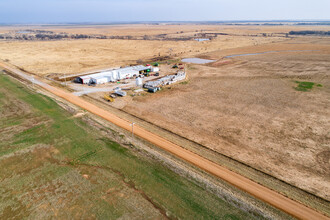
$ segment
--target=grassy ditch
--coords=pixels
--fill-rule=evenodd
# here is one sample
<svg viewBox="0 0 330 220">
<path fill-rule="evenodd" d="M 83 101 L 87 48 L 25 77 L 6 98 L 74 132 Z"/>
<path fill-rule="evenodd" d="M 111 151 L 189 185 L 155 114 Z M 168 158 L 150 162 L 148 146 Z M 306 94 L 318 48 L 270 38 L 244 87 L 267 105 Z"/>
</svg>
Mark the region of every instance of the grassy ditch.
<svg viewBox="0 0 330 220">
<path fill-rule="evenodd" d="M 106 137 L 102 136 L 99 131 L 89 126 L 80 119 L 74 117 L 59 106 L 51 99 L 43 95 L 35 93 L 7 76 L 0 74 L 0 140 L 0 194 L 0 219 L 23 218 L 59 218 L 63 219 L 74 218 L 110 219 L 119 218 L 158 219 L 166 218 L 197 219 L 252 219 L 250 215 L 227 203 L 190 181 L 180 176 L 156 162 L 135 156 L 132 152 Z"/>
</svg>

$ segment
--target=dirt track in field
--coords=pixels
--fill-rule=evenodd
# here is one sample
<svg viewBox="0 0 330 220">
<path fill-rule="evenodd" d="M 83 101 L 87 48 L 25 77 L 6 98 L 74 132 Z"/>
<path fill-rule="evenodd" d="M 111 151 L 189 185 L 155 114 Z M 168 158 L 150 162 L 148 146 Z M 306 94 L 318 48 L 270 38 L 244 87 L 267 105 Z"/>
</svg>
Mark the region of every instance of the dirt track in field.
<svg viewBox="0 0 330 220">
<path fill-rule="evenodd" d="M 291 215 L 300 219 L 330 219 L 325 216 L 305 206 L 282 195 L 248 179 L 210 161 L 177 145 L 170 142 L 165 139 L 146 130 L 136 125 L 134 127 L 134 134 L 150 142 L 163 149 L 188 162 L 224 180 L 240 189 L 269 204 Z M 103 109 L 96 106 L 74 95 L 34 79 L 34 82 L 52 93 L 82 108 L 111 122 L 120 127 L 130 131 L 132 128 L 131 123 L 116 116 Z M 18 70 L 6 66 L 0 63 L 0 66 L 30 81 L 31 77 Z"/>
</svg>

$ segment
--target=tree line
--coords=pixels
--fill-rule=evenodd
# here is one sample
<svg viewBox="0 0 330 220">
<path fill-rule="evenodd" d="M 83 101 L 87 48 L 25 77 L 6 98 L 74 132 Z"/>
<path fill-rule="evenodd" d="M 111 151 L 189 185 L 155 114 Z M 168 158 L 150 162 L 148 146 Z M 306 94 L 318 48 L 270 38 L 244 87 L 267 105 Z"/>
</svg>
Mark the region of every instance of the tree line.
<svg viewBox="0 0 330 220">
<path fill-rule="evenodd" d="M 330 31 L 315 31 L 307 30 L 305 31 L 290 31 L 289 34 L 292 35 L 324 35 L 328 36 L 330 35 Z"/>
</svg>

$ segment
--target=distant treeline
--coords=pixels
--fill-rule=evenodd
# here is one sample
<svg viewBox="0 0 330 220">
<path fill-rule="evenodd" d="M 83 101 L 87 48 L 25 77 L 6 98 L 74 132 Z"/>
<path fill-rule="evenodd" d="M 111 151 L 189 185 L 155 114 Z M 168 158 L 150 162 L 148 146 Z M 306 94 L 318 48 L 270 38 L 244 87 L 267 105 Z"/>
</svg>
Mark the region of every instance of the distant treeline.
<svg viewBox="0 0 330 220">
<path fill-rule="evenodd" d="M 319 22 L 313 23 L 309 23 L 301 22 L 303 23 L 298 23 L 294 25 L 330 25 L 330 22 L 321 22 L 317 23 Z"/>
<path fill-rule="evenodd" d="M 35 33 L 50 34 L 54 34 L 54 32 L 52 31 L 38 30 L 26 29 L 28 30 L 18 31 L 18 33 L 21 32 L 26 32 Z"/>
<path fill-rule="evenodd" d="M 252 26 L 256 25 L 263 26 L 278 26 L 289 25 L 306 26 L 317 26 L 324 25 L 322 26 L 329 25 L 330 25 L 330 22 L 311 23 L 302 22 L 302 23 L 270 23 L 223 23 L 223 25 L 231 25 L 240 26 L 244 25 L 244 26 L 248 25 L 252 25 Z"/>
<path fill-rule="evenodd" d="M 192 40 L 195 38 L 193 37 L 169 37 L 168 38 L 166 34 L 155 35 L 133 36 L 127 35 L 129 36 L 113 36 L 97 35 L 75 34 L 59 33 L 55 33 L 50 31 L 34 30 L 23 30 L 25 31 L 20 31 L 13 34 L 14 33 L 4 34 L 0 34 L 0 39 L 13 40 L 31 40 L 29 41 L 38 40 L 53 40 L 76 39 L 112 39 L 135 40 L 152 40 L 173 41 L 185 41 Z"/>
<path fill-rule="evenodd" d="M 13 35 L 1 34 L 0 35 L 0 39 L 15 40 L 52 40 L 71 39 L 81 39 L 96 38 L 87 35 L 79 34 L 75 35 L 59 34 L 45 34 L 37 33 L 39 34 L 31 35 L 26 34 L 11 36 Z"/>
<path fill-rule="evenodd" d="M 278 23 L 223 23 L 223 25 L 234 26 L 281 26 L 286 24 Z"/>
<path fill-rule="evenodd" d="M 330 35 L 330 31 L 313 31 L 307 30 L 305 31 L 290 31 L 289 34 L 292 35 L 324 35 L 328 36 Z"/>
</svg>

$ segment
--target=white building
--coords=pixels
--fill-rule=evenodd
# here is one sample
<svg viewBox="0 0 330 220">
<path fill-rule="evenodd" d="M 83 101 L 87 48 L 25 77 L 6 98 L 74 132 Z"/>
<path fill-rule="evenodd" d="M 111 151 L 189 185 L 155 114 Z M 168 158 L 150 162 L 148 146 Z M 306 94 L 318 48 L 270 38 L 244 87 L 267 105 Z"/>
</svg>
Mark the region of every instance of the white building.
<svg viewBox="0 0 330 220">
<path fill-rule="evenodd" d="M 149 66 L 138 65 L 138 66 L 127 67 L 98 73 L 79 77 L 77 77 L 75 81 L 81 83 L 86 84 L 90 83 L 101 84 L 109 82 L 115 82 L 119 80 L 131 78 L 135 76 L 138 76 L 141 72 L 152 68 Z"/>
<path fill-rule="evenodd" d="M 109 82 L 109 80 L 107 76 L 98 76 L 91 78 L 91 82 L 95 84 L 103 84 Z"/>
<path fill-rule="evenodd" d="M 88 84 L 90 82 L 91 78 L 90 76 L 81 76 L 83 77 L 79 77 L 82 84 Z"/>
<path fill-rule="evenodd" d="M 139 74 L 139 71 L 134 69 L 128 69 L 124 68 L 126 69 L 119 69 L 118 72 L 118 78 L 119 80 L 124 79 L 130 78 L 136 76 L 140 75 Z"/>
</svg>

